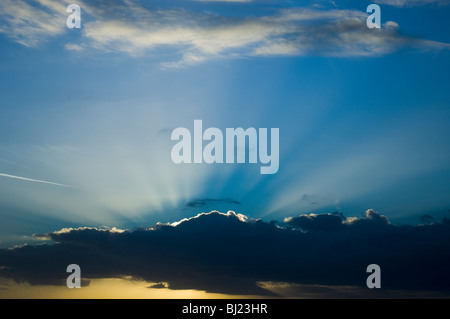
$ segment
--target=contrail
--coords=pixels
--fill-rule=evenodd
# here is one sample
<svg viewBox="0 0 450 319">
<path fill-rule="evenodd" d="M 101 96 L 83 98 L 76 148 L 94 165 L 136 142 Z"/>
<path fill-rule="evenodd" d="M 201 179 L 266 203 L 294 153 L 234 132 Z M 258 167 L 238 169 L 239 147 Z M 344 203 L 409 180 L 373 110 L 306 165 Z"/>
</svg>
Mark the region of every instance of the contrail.
<svg viewBox="0 0 450 319">
<path fill-rule="evenodd" d="M 63 187 L 68 187 L 70 188 L 71 186 L 58 183 L 51 182 L 47 181 L 32 179 L 24 177 L 17 176 L 6 174 L 0 173 L 0 176 L 9 178 L 21 180 L 33 182 L 42 183 L 58 186 Z"/>
</svg>

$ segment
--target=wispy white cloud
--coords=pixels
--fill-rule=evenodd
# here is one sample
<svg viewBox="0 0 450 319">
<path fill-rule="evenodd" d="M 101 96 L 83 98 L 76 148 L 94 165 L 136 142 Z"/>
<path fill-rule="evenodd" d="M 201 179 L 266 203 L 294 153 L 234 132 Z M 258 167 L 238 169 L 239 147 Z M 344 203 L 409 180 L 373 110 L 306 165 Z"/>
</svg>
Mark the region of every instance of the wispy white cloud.
<svg viewBox="0 0 450 319">
<path fill-rule="evenodd" d="M 448 44 L 410 38 L 400 35 L 397 22 L 387 21 L 381 30 L 368 29 L 365 23 L 367 13 L 355 10 L 321 10 L 302 8 L 280 10 L 271 15 L 255 17 L 220 17 L 210 14 L 195 14 L 179 10 L 151 12 L 144 9 L 138 10 L 139 16 L 130 16 L 124 20 L 110 19 L 100 20 L 85 25 L 85 38 L 94 48 L 121 52 L 136 56 L 160 48 L 172 47 L 181 55 L 178 61 L 162 62 L 164 67 L 180 67 L 203 62 L 210 59 L 228 57 L 270 56 L 293 55 L 299 56 L 310 55 L 339 56 L 373 56 L 387 54 L 405 46 L 413 46 L 423 48 L 448 48 Z"/>
<path fill-rule="evenodd" d="M 387 21 L 381 29 L 373 30 L 366 27 L 367 12 L 355 10 L 296 8 L 273 10 L 270 14 L 246 16 L 225 16 L 208 12 L 194 12 L 182 9 L 152 9 L 131 1 L 112 1 L 105 4 L 85 0 L 80 2 L 84 16 L 91 17 L 83 21 L 82 36 L 78 44 L 66 44 L 65 49 L 75 51 L 94 49 L 109 52 L 117 52 L 134 57 L 150 53 L 169 52 L 171 57 L 161 63 L 163 67 L 181 67 L 200 63 L 213 59 L 234 57 L 271 56 L 303 56 L 312 55 L 335 56 L 376 56 L 390 53 L 402 47 L 409 46 L 432 50 L 448 48 L 448 44 L 411 38 L 401 35 L 397 22 Z M 29 46 L 37 45 L 41 40 L 60 34 L 64 31 L 66 13 L 64 4 L 51 0 L 35 0 L 33 6 L 20 0 L 16 1 L 6 0 L 0 6 L 0 14 L 5 21 L 0 30 L 21 44 Z M 399 5 L 406 2 L 402 0 L 388 0 Z"/>
<path fill-rule="evenodd" d="M 431 4 L 444 5 L 449 5 L 450 1 L 448 0 L 375 0 L 376 3 L 398 7 L 405 7 L 422 6 Z"/>
<path fill-rule="evenodd" d="M 84 50 L 85 49 L 81 46 L 77 44 L 73 43 L 67 43 L 64 47 L 66 50 L 71 51 L 80 52 Z"/>
<path fill-rule="evenodd" d="M 15 0 L 2 0 L 0 3 L 0 17 L 2 22 L 0 24 L 0 33 L 4 33 L 15 41 L 25 46 L 31 47 L 39 44 L 39 42 L 47 40 L 49 38 L 63 33 L 66 19 L 65 14 L 65 6 L 59 2 L 48 0 L 29 1 Z"/>
</svg>

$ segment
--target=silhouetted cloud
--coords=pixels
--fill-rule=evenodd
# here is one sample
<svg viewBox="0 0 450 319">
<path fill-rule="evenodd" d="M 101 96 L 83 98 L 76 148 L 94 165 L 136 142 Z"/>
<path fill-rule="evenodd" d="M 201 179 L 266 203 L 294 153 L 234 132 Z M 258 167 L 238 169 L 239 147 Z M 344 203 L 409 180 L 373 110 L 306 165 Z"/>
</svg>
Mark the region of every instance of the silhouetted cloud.
<svg viewBox="0 0 450 319">
<path fill-rule="evenodd" d="M 390 223 L 386 217 L 368 209 L 364 218 L 346 218 L 338 213 L 328 214 L 302 215 L 286 219 L 286 223 L 267 222 L 231 212 L 225 214 L 217 212 L 205 213 L 171 224 L 158 223 L 151 228 L 131 230 L 84 228 L 63 230 L 37 236 L 44 239 L 51 239 L 54 243 L 0 250 L 0 276 L 22 282 L 65 285 L 67 265 L 75 263 L 81 266 L 83 278 L 88 279 L 130 276 L 157 283 L 167 283 L 171 289 L 199 289 L 214 292 L 241 294 L 276 294 L 275 290 L 266 289 L 259 282 L 284 282 L 296 285 L 356 286 L 365 288 L 367 265 L 374 263 L 380 265 L 382 272 L 382 289 L 389 291 L 393 289 L 450 292 L 450 227 L 449 222 L 415 226 L 397 226 Z"/>
<path fill-rule="evenodd" d="M 342 216 L 336 213 L 330 214 L 304 214 L 297 217 L 291 217 L 285 219 L 285 223 L 294 227 L 300 228 L 304 230 L 315 231 L 334 231 L 338 230 L 343 229 L 344 225 Z"/>
<path fill-rule="evenodd" d="M 148 288 L 159 289 L 167 288 L 169 286 L 165 283 L 158 283 L 154 284 L 148 287 Z"/>
</svg>

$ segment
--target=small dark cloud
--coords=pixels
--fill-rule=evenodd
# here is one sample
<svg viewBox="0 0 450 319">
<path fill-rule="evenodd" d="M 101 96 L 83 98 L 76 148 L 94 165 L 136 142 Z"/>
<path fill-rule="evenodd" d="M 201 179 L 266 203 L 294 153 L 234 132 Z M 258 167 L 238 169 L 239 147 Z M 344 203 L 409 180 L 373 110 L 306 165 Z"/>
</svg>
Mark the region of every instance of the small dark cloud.
<svg viewBox="0 0 450 319">
<path fill-rule="evenodd" d="M 148 287 L 148 288 L 159 289 L 168 288 L 168 285 L 165 283 L 158 283 L 154 284 Z"/>
<path fill-rule="evenodd" d="M 310 201 L 314 199 L 315 197 L 314 195 L 308 194 L 303 194 L 301 199 L 304 201 Z"/>
<path fill-rule="evenodd" d="M 67 265 L 74 263 L 80 265 L 84 279 L 126 277 L 138 278 L 155 283 L 151 288 L 162 288 L 167 282 L 170 289 L 197 289 L 212 292 L 237 294 L 276 295 L 276 290 L 267 290 L 257 282 L 287 282 L 294 285 L 356 286 L 366 290 L 366 266 L 376 262 L 382 269 L 382 291 L 406 290 L 418 292 L 427 291 L 450 293 L 450 222 L 446 220 L 428 225 L 410 226 L 398 226 L 391 224 L 386 217 L 369 209 L 362 218 L 347 218 L 338 213 L 326 214 L 302 215 L 286 219 L 286 223 L 276 223 L 250 219 L 243 215 L 230 212 L 226 214 L 217 212 L 205 213 L 171 224 L 157 224 L 150 228 L 125 231 L 90 228 L 71 229 L 38 235 L 42 238 L 51 238 L 53 244 L 45 244 L 0 250 L 0 277 L 34 285 L 42 284 L 65 285 Z"/>
<path fill-rule="evenodd" d="M 209 198 L 205 198 L 203 199 L 197 199 L 189 202 L 185 204 L 186 209 L 187 208 L 197 208 L 206 206 L 210 204 L 223 204 L 221 203 L 230 204 L 234 204 L 238 205 L 242 204 L 238 201 L 234 200 L 231 198 L 223 198 L 219 199 Z"/>
</svg>

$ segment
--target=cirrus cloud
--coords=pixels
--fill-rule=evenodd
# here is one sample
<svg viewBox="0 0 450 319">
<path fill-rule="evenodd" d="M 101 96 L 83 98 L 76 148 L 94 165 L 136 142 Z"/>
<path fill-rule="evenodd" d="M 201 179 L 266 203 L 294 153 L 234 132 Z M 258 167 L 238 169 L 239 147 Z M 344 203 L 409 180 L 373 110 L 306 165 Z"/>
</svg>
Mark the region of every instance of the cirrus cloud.
<svg viewBox="0 0 450 319">
<path fill-rule="evenodd" d="M 421 6 L 433 4 L 442 5 L 446 5 L 450 4 L 450 1 L 446 0 L 377 0 L 374 2 L 385 5 L 389 5 L 397 7 L 406 7 Z"/>
<path fill-rule="evenodd" d="M 83 26 L 77 43 L 66 43 L 64 47 L 70 51 L 77 52 L 96 51 L 121 53 L 132 57 L 148 56 L 157 57 L 163 68 L 177 68 L 202 63 L 213 59 L 250 57 L 301 56 L 367 57 L 388 54 L 404 47 L 412 47 L 431 50 L 448 49 L 450 44 L 404 36 L 399 30 L 398 23 L 389 20 L 379 29 L 368 29 L 366 25 L 367 13 L 362 11 L 338 9 L 327 10 L 310 7 L 299 7 L 267 10 L 249 15 L 232 16 L 208 10 L 208 3 L 204 2 L 201 9 L 196 11 L 183 9 L 181 5 L 174 5 L 168 8 L 158 8 L 148 7 L 132 1 L 118 0 L 102 3 L 85 0 L 79 2 L 83 12 Z M 65 32 L 65 13 L 63 4 L 50 0 L 37 0 L 29 4 L 22 1 L 8 1 L 0 4 L 0 14 L 4 19 L 0 32 L 4 33 L 15 41 L 27 46 L 36 46 Z M 249 2 L 241 5 L 253 5 Z"/>
</svg>

